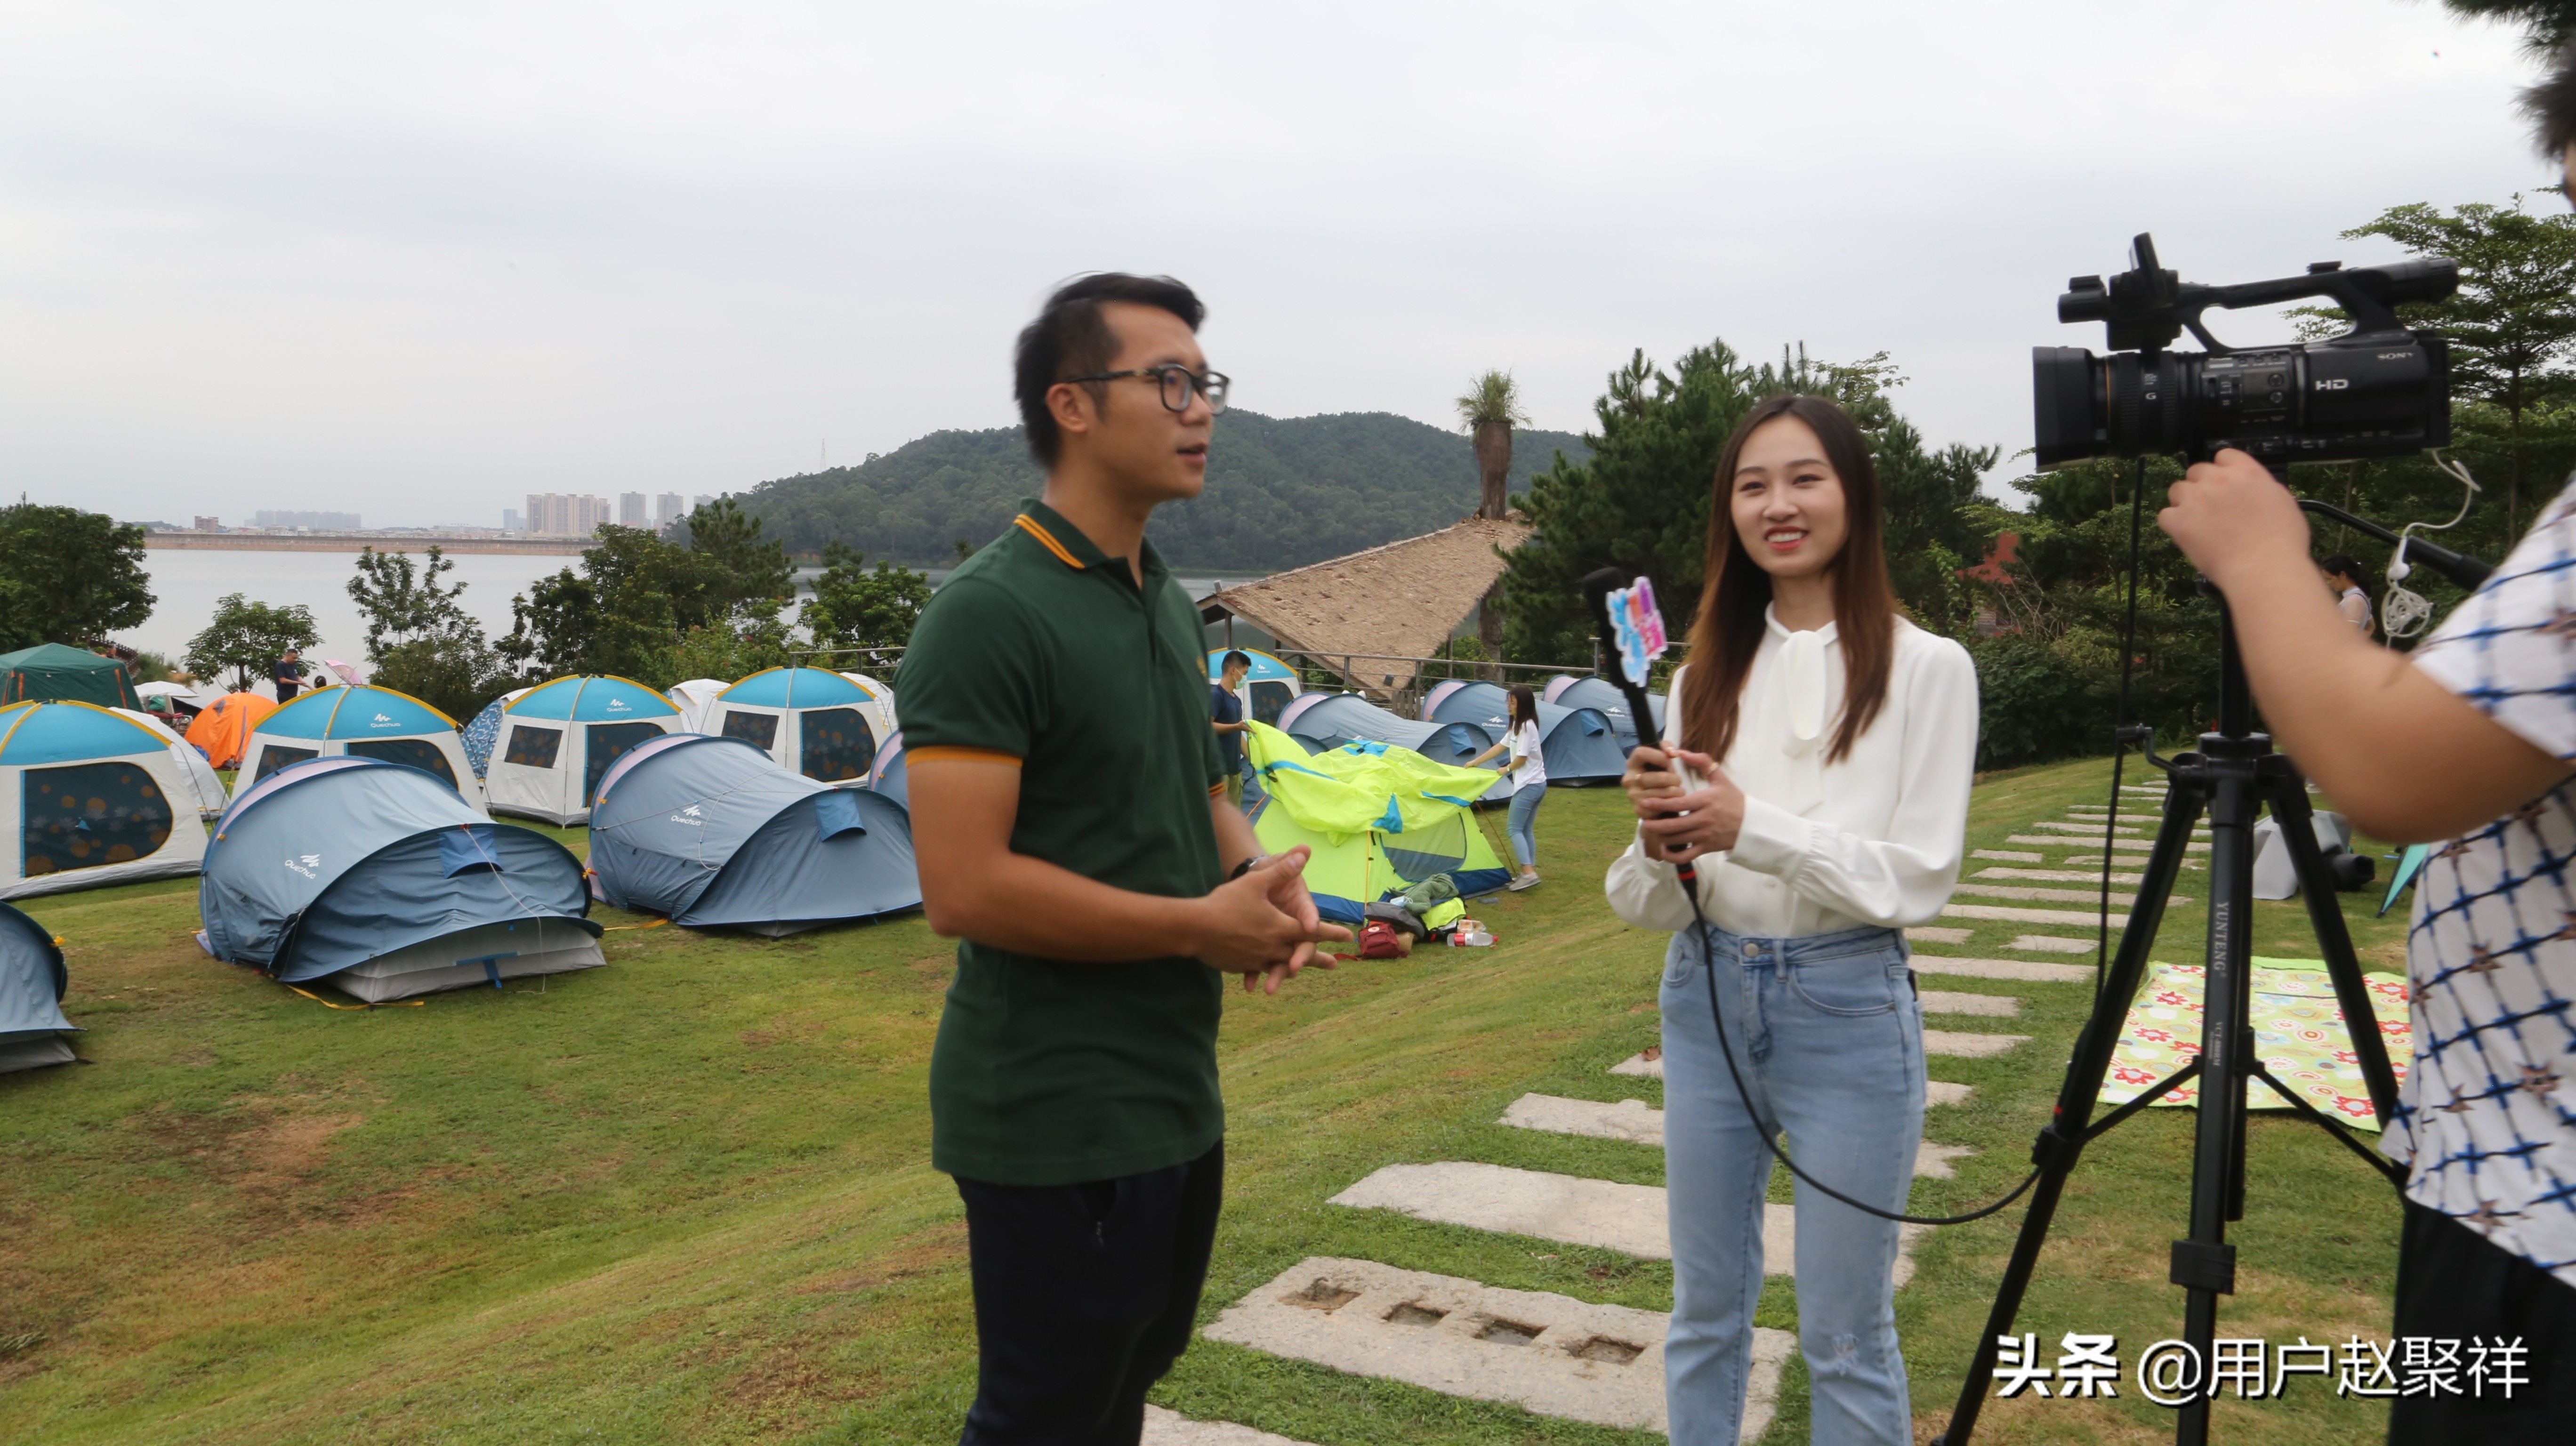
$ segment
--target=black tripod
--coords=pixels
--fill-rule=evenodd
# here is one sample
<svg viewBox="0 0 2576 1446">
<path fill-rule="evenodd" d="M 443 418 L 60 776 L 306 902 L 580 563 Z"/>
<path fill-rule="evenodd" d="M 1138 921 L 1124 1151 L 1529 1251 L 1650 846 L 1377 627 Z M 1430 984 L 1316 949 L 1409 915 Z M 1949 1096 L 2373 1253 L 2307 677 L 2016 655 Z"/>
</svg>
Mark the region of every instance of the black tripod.
<svg viewBox="0 0 2576 1446">
<path fill-rule="evenodd" d="M 2184 1339 L 2199 1355 L 2201 1387 L 2179 1411 L 2175 1438 L 2185 1446 L 2207 1442 L 2211 1394 L 2206 1389 L 2219 1295 L 2233 1293 L 2236 1261 L 2225 1228 L 2243 1215 L 2248 1084 L 2257 1078 L 2400 1187 L 2405 1172 L 2273 1077 L 2256 1054 L 2250 1018 L 2249 962 L 2254 824 L 2258 807 L 2268 805 L 2281 830 L 2377 1118 L 2385 1125 L 2396 1104 L 2396 1085 L 2336 893 L 2334 877 L 2315 837 L 2304 780 L 2264 733 L 2253 731 L 2251 700 L 2233 627 L 2222 600 L 2221 708 L 2218 731 L 2201 735 L 2197 751 L 2159 759 L 2145 729 L 2123 729 L 2121 741 L 2147 744 L 2146 758 L 2170 776 L 2161 824 L 2115 958 L 2073 1052 L 2055 1109 L 2032 1149 L 2039 1175 L 2031 1204 L 1941 1446 L 1964 1446 L 1975 1426 L 1998 1362 L 1998 1337 L 2010 1332 L 2065 1183 L 2084 1146 L 2178 1086 L 2200 1083 L 2187 1237 L 2173 1243 L 2169 1278 L 2186 1291 Z M 2211 826 L 2204 1022 L 2200 1054 L 2148 1092 L 2093 1122 L 2102 1083 L 2196 825 L 2205 810 Z M 2486 565 L 2414 539 L 2408 555 L 2472 589 L 2485 580 Z M 2325 504 L 2303 500 L 2301 505 L 2395 544 L 2398 535 Z"/>
</svg>

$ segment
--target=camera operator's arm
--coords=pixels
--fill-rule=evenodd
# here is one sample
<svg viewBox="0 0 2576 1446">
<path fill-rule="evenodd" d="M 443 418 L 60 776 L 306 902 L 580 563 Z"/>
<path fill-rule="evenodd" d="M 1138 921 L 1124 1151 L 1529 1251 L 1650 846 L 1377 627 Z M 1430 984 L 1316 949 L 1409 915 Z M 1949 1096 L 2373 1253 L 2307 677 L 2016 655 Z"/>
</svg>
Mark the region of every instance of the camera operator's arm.
<svg viewBox="0 0 2576 1446">
<path fill-rule="evenodd" d="M 2360 829 L 2378 838 L 2404 842 L 2450 838 L 2501 816 L 2567 778 L 2571 766 L 2502 724 L 2398 653 L 2376 646 L 2345 621 L 2315 581 L 2307 522 L 2289 492 L 2249 455 L 2230 448 L 2174 485 L 2158 523 L 2228 600 L 2250 684 L 2268 727 L 2298 765 Z"/>
</svg>

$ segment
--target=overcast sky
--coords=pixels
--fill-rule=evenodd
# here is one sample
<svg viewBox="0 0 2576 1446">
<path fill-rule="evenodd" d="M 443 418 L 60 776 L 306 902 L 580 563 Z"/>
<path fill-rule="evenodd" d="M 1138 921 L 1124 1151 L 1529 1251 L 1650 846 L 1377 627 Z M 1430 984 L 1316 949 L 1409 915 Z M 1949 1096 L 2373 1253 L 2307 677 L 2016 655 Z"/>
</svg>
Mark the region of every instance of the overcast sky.
<svg viewBox="0 0 2576 1446">
<path fill-rule="evenodd" d="M 1471 372 L 1513 368 L 1540 426 L 1581 431 L 1610 368 L 1719 337 L 1752 354 L 1797 341 L 1834 360 L 1888 349 L 1910 380 L 1898 403 L 1934 441 L 2030 445 L 2028 347 L 2101 344 L 2099 328 L 2060 327 L 2052 303 L 2069 274 L 2117 270 L 2128 235 L 2148 228 L 2185 277 L 2223 283 L 2395 253 L 2336 235 L 2398 202 L 2497 202 L 2552 179 L 2530 150 L 2512 96 L 2532 75 L 2512 32 L 2454 20 L 2432 0 L 2174 0 L 2151 6 L 2074 3 L 1033 5 L 156 4 L 14 0 L 0 11 L 0 486 L 137 520 L 282 507 L 357 509 L 370 524 L 496 523 L 531 490 L 719 492 L 892 448 L 929 430 L 1009 424 L 1008 344 L 1053 281 L 1090 268 L 1171 272 L 1210 302 L 1204 343 L 1244 407 L 1278 416 L 1385 409 L 1442 425 Z"/>
</svg>

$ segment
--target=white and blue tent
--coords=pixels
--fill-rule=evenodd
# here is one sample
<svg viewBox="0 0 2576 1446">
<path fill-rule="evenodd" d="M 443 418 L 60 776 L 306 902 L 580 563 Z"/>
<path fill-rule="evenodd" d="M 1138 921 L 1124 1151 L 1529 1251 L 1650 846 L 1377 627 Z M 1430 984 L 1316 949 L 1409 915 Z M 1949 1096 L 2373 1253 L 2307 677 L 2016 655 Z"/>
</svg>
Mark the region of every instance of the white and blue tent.
<svg viewBox="0 0 2576 1446">
<path fill-rule="evenodd" d="M 728 687 L 707 705 L 703 723 L 692 731 L 745 740 L 791 772 L 832 785 L 865 786 L 880 740 L 873 697 L 864 686 L 840 674 L 812 667 L 766 669 Z"/>
<path fill-rule="evenodd" d="M 59 1005 L 67 990 L 68 978 L 64 958 L 56 941 L 41 925 L 14 907 L 0 902 L 0 1073 L 73 1062 L 76 1057 L 63 1035 L 78 1029 L 63 1014 Z"/>
<path fill-rule="evenodd" d="M 0 898 L 23 897 L 197 873 L 208 839 L 192 788 L 160 733 L 103 708 L 80 702 L 25 702 L 0 709 L 0 817 L 15 825 L 0 831 Z"/>
<path fill-rule="evenodd" d="M 1538 701 L 1538 728 L 1550 784 L 1581 785 L 1613 782 L 1622 774 L 1627 756 L 1608 717 L 1594 707 L 1564 707 L 1542 700 Z M 1498 739 L 1506 734 L 1509 715 L 1509 696 L 1505 689 L 1491 682 L 1448 680 L 1437 685 L 1425 696 L 1423 712 L 1428 721 L 1473 723 Z"/>
<path fill-rule="evenodd" d="M 1638 737 L 1625 695 L 1618 686 L 1600 677 L 1560 674 L 1551 679 L 1538 696 L 1542 702 L 1568 708 L 1595 708 L 1608 719 L 1623 751 L 1637 747 Z M 1652 692 L 1647 695 L 1656 737 L 1660 738 L 1666 711 L 1666 695 Z"/>
<path fill-rule="evenodd" d="M 331 687 L 302 695 L 265 716 L 256 726 L 246 746 L 236 777 L 238 788 L 257 783 L 283 767 L 315 757 L 360 756 L 422 769 L 454 789 L 479 812 L 484 808 L 483 787 L 471 768 L 455 722 L 431 704 L 389 688 L 364 685 Z"/>
<path fill-rule="evenodd" d="M 922 902 L 907 811 L 897 801 L 862 788 L 839 788 L 793 773 L 745 739 L 680 733 L 646 742 L 620 757 L 604 778 L 592 810 L 590 866 L 595 896 L 617 907 L 659 913 L 686 927 L 736 927 L 773 937 L 914 908 Z"/>
<path fill-rule="evenodd" d="M 843 670 L 838 675 L 863 688 L 868 697 L 867 710 L 870 714 L 879 738 L 889 736 L 901 727 L 893 687 L 868 674 Z"/>
<path fill-rule="evenodd" d="M 109 711 L 150 730 L 163 739 L 180 773 L 190 784 L 190 795 L 197 804 L 201 820 L 211 822 L 229 803 L 229 793 L 204 753 L 189 743 L 164 720 L 167 715 L 156 715 L 147 711 L 118 707 Z"/>
<path fill-rule="evenodd" d="M 491 822 L 435 777 L 418 769 L 354 755 L 293 763 L 240 792 L 219 823 L 200 888 L 201 942 L 217 960 L 252 966 L 287 984 L 322 981 L 370 1002 L 603 964 L 579 859 L 536 830 Z"/>
<path fill-rule="evenodd" d="M 586 821 L 599 781 L 620 753 L 657 736 L 682 731 L 681 711 L 662 695 L 639 682 L 607 675 L 578 675 L 559 678 L 533 688 L 507 703 L 499 719 L 499 735 L 484 778 L 490 811 L 531 817 L 563 827 Z"/>
</svg>

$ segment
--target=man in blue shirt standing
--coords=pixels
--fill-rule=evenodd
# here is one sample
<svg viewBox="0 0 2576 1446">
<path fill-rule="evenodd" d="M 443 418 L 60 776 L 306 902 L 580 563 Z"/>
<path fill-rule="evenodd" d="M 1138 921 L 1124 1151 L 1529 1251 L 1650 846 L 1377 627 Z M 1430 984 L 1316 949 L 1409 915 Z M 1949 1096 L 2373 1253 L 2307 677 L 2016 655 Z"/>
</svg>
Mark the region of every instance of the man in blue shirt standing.
<svg viewBox="0 0 2576 1446">
<path fill-rule="evenodd" d="M 301 685 L 302 673 L 299 651 L 289 647 L 275 664 L 272 673 L 277 702 L 282 705 L 294 699 Z"/>
<path fill-rule="evenodd" d="M 1230 650 L 1221 661 L 1221 681 L 1211 685 L 1211 711 L 1219 754 L 1225 774 L 1223 785 L 1228 802 L 1238 809 L 1242 806 L 1243 784 L 1243 741 L 1248 729 L 1239 690 L 1250 667 L 1250 656 L 1239 650 Z"/>
</svg>

